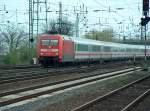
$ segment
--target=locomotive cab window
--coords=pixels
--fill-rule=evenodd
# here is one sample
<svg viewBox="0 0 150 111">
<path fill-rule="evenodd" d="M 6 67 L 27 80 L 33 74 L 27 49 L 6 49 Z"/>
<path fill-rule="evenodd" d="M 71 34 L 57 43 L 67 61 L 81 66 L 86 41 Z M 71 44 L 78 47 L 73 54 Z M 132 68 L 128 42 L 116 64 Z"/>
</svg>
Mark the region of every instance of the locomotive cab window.
<svg viewBox="0 0 150 111">
<path fill-rule="evenodd" d="M 50 40 L 50 45 L 53 46 L 57 46 L 58 44 L 58 40 Z"/>
<path fill-rule="evenodd" d="M 41 40 L 41 44 L 45 46 L 49 46 L 50 42 L 50 40 Z"/>
<path fill-rule="evenodd" d="M 47 46 L 57 46 L 58 44 L 58 40 L 41 40 L 42 45 Z"/>
</svg>

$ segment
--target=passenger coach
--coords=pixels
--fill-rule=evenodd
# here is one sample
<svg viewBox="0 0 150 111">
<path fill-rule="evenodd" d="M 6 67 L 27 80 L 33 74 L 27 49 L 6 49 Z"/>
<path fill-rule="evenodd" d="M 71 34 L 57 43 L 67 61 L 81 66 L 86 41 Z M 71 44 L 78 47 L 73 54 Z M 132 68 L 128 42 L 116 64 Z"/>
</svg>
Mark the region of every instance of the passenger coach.
<svg viewBox="0 0 150 111">
<path fill-rule="evenodd" d="M 141 58 L 145 56 L 145 47 L 142 45 L 133 45 L 116 43 L 100 41 L 86 39 L 80 38 L 76 38 L 60 35 L 41 35 L 38 37 L 37 46 L 37 52 L 39 63 L 40 63 L 45 66 L 54 64 L 55 63 L 75 62 L 79 62 L 96 61 L 110 60 L 126 59 L 130 59 L 134 57 L 139 58 Z M 147 47 L 147 56 L 149 57 L 150 52 L 150 48 L 148 45 Z"/>
</svg>

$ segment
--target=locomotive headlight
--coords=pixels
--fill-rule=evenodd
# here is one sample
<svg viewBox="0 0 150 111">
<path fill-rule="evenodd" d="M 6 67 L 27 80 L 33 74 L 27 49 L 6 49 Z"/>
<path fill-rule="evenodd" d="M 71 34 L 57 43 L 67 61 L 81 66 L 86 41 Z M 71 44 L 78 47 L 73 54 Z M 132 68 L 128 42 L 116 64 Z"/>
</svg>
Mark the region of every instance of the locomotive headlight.
<svg viewBox="0 0 150 111">
<path fill-rule="evenodd" d="M 58 52 L 58 49 L 51 49 L 51 52 Z"/>
<path fill-rule="evenodd" d="M 54 53 L 57 55 L 58 55 L 58 52 Z"/>
<path fill-rule="evenodd" d="M 41 52 L 47 52 L 47 49 L 41 49 Z"/>
</svg>

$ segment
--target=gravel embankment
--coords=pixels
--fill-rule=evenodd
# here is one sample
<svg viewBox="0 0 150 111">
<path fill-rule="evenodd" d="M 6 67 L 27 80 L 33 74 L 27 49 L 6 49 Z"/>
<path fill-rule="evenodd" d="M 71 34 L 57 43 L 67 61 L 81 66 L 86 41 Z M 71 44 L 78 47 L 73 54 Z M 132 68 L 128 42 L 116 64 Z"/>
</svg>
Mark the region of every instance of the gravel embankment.
<svg viewBox="0 0 150 111">
<path fill-rule="evenodd" d="M 107 98 L 99 102 L 98 102 L 92 106 L 82 111 L 101 111 L 99 110 L 104 111 L 120 111 L 125 107 L 132 102 L 138 97 L 150 88 L 150 78 L 148 78 L 143 81 L 136 83 L 132 85 L 127 88 L 126 88 L 121 91 L 119 91 L 111 96 L 110 96 Z"/>
<path fill-rule="evenodd" d="M 41 99 L 40 99 L 37 101 L 31 102 L 26 104 L 22 106 L 15 107 L 8 111 L 68 111 L 69 111 L 74 108 L 80 105 L 97 97 L 107 93 L 109 91 L 111 91 L 128 83 L 144 76 L 145 75 L 147 75 L 147 73 L 143 72 L 136 72 L 133 74 L 127 75 L 122 77 L 118 77 L 114 79 L 111 79 L 99 82 L 99 83 L 94 84 L 80 88 L 72 90 L 67 90 L 67 92 L 64 92 L 60 94 L 53 96 Z M 7 111 L 9 110 L 5 110 Z"/>
<path fill-rule="evenodd" d="M 57 102 L 51 103 L 51 100 L 50 102 L 46 107 L 40 108 L 34 111 L 69 111 L 74 108 L 82 104 L 83 104 L 88 101 L 92 100 L 92 99 L 104 94 L 105 94 L 109 91 L 111 91 L 128 83 L 137 79 L 138 78 L 143 77 L 145 72 L 137 72 L 134 74 L 121 77 L 117 77 L 116 79 L 112 79 L 104 81 L 103 81 L 99 83 L 82 88 L 78 89 L 74 91 L 69 91 L 61 96 L 59 97 Z"/>
<path fill-rule="evenodd" d="M 142 101 L 134 107 L 131 111 L 149 111 L 150 109 L 150 95 L 146 96 L 143 100 L 144 101 Z"/>
<path fill-rule="evenodd" d="M 92 70 L 87 73 L 81 71 L 80 73 L 73 72 L 71 73 L 67 73 L 58 75 L 48 76 L 44 78 L 35 79 L 22 81 L 16 82 L 5 84 L 1 84 L 0 86 L 0 90 L 1 94 L 3 92 L 14 90 L 16 89 L 28 87 L 35 86 L 39 85 L 44 84 L 50 83 L 62 80 L 70 79 L 80 77 L 87 75 L 90 75 L 98 73 L 103 73 L 107 71 L 107 72 L 110 71 L 116 70 L 116 68 L 112 68 L 110 67 L 108 68 L 102 69 L 98 69 L 94 71 Z M 127 66 L 122 67 L 125 68 L 127 68 Z"/>
</svg>

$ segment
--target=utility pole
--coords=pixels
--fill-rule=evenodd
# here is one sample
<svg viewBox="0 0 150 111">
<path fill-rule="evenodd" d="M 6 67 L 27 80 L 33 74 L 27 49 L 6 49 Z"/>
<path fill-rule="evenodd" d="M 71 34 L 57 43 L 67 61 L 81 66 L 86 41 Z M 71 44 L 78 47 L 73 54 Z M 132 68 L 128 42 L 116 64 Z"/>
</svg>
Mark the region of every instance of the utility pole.
<svg viewBox="0 0 150 111">
<path fill-rule="evenodd" d="M 1 22 L 0 23 L 5 24 L 6 20 L 5 22 L 6 18 L 5 14 L 9 12 L 6 11 L 6 7 L 5 4 L 4 4 L 2 9 L 0 10 L 1 14 Z"/>
<path fill-rule="evenodd" d="M 16 8 L 16 22 L 18 26 L 18 10 Z"/>
<path fill-rule="evenodd" d="M 75 35 L 76 37 L 79 37 L 80 35 L 79 27 L 81 26 L 79 24 L 80 24 L 80 22 L 83 22 L 84 26 L 87 28 L 86 24 L 87 25 L 87 20 L 85 15 L 89 12 L 87 11 L 87 7 L 86 8 L 84 4 L 82 6 L 80 5 L 80 9 L 79 10 L 78 9 L 76 9 L 76 7 L 74 7 L 74 12 L 76 17 L 76 20 L 75 20 Z M 81 19 L 81 21 L 80 20 Z M 84 23 L 85 22 L 85 23 Z"/>
<path fill-rule="evenodd" d="M 44 20 L 46 25 L 46 29 L 47 28 L 47 0 L 44 0 L 44 2 L 39 0 L 29 0 L 29 60 L 30 62 L 33 56 L 31 52 L 31 51 L 33 47 L 33 43 L 34 41 L 33 36 L 36 31 L 36 33 L 37 37 L 39 33 L 39 20 Z M 44 18 L 41 19 L 40 16 L 40 4 L 41 4 L 43 3 L 45 7 L 45 11 L 44 11 L 46 14 L 44 17 L 46 18 L 42 19 Z M 16 16 L 17 19 L 17 14 Z M 15 12 L 17 13 L 17 11 Z M 37 24 L 34 24 L 35 23 Z"/>
<path fill-rule="evenodd" d="M 46 23 L 46 30 L 48 30 L 48 19 L 47 21 L 48 17 L 48 9 L 47 4 L 47 0 L 45 0 L 45 5 L 46 17 L 45 19 Z"/>
<path fill-rule="evenodd" d="M 48 26 L 47 25 L 47 12 L 48 14 L 47 7 L 47 0 L 33 0 L 33 14 L 34 12 L 33 17 L 33 21 L 36 23 L 34 24 L 33 22 L 34 29 L 35 29 L 34 32 L 36 32 L 37 37 L 39 34 L 40 24 L 42 21 L 46 23 L 45 24 L 46 31 Z M 42 8 L 40 7 L 45 7 L 44 14 L 45 12 L 45 16 L 43 16 Z"/>
<path fill-rule="evenodd" d="M 37 11 L 36 9 L 37 13 L 35 14 L 37 14 L 36 18 L 37 17 L 36 19 L 37 23 L 37 28 L 36 26 L 37 30 L 36 28 L 37 32 L 37 36 L 38 36 L 39 30 L 38 31 L 39 27 L 39 0 L 37 0 Z"/>
<path fill-rule="evenodd" d="M 77 13 L 76 18 L 76 26 L 75 24 L 76 28 L 75 27 L 76 30 L 76 37 L 79 37 L 79 13 Z"/>
<path fill-rule="evenodd" d="M 61 30 L 62 26 L 62 3 L 60 1 L 59 6 L 59 34 L 63 33 L 62 32 L 62 28 Z"/>
<path fill-rule="evenodd" d="M 101 18 L 99 16 L 99 33 L 101 30 Z"/>
<path fill-rule="evenodd" d="M 29 57 L 28 58 L 30 63 L 31 57 L 31 42 L 33 39 L 33 1 L 31 0 L 29 0 Z"/>
</svg>

